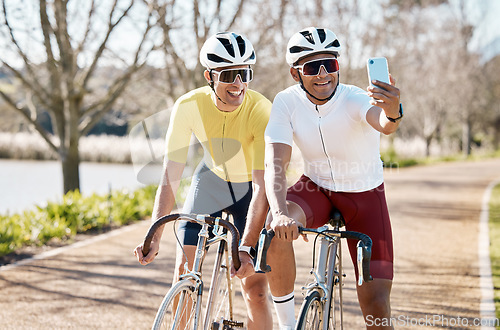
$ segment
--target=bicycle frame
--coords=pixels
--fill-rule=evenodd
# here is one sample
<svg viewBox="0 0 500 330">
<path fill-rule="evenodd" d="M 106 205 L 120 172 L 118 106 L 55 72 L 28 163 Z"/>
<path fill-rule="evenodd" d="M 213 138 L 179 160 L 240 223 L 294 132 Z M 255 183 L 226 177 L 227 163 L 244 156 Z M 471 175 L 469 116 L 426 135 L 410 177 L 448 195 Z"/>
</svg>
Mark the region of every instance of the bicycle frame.
<svg viewBox="0 0 500 330">
<path fill-rule="evenodd" d="M 339 230 L 342 224 L 340 212 L 330 220 L 331 227 L 326 225 L 317 229 L 299 227 L 299 233 L 316 235 L 313 251 L 316 253 L 316 241 L 319 237 L 319 242 L 317 258 L 313 258 L 315 263 L 311 269 L 311 273 L 314 277 L 314 281 L 302 288 L 307 291 L 305 300 L 301 308 L 301 313 L 296 327 L 304 326 L 303 320 L 307 320 L 308 310 L 312 308 L 314 301 L 318 301 L 322 309 L 317 309 L 321 314 L 317 313 L 319 318 L 313 320 L 320 320 L 315 326 L 321 323 L 321 329 L 326 330 L 329 328 L 331 318 L 336 325 L 337 316 L 335 306 L 332 306 L 332 293 L 336 285 L 338 285 L 338 309 L 340 328 L 343 329 L 343 304 L 342 289 L 344 276 L 342 267 L 341 242 L 341 238 L 358 240 L 357 251 L 358 285 L 362 285 L 365 282 L 372 280 L 369 269 L 372 242 L 369 236 L 358 232 Z M 263 228 L 259 240 L 256 264 L 255 268 L 256 272 L 268 272 L 272 269 L 267 264 L 267 252 L 274 234 L 272 230 L 268 232 Z"/>
<path fill-rule="evenodd" d="M 343 276 L 341 246 L 341 242 L 340 237 L 332 237 L 320 236 L 319 241 L 318 255 L 314 268 L 311 269 L 311 274 L 315 277 L 315 282 L 311 283 L 306 287 L 301 288 L 308 291 L 306 294 L 313 290 L 318 290 L 324 302 L 322 315 L 324 315 L 322 322 L 322 330 L 328 330 L 330 314 L 331 303 L 333 288 L 336 284 L 340 286 L 339 294 L 340 304 L 340 324 L 343 324 L 343 304 L 342 294 Z M 337 270 L 335 262 L 337 254 L 338 256 L 339 264 Z M 323 226 L 317 230 L 320 231 L 330 228 L 327 226 Z M 333 229 L 338 231 L 338 225 Z M 328 276 L 328 274 L 333 274 L 333 276 Z"/>
<path fill-rule="evenodd" d="M 229 257 L 227 251 L 227 234 L 223 233 L 223 228 L 215 225 L 212 233 L 216 236 L 215 237 L 206 241 L 206 247 L 209 247 L 215 244 L 219 243 L 212 273 L 209 296 L 207 303 L 205 317 L 204 329 L 208 329 L 211 325 L 209 323 L 211 319 L 213 311 L 213 303 L 214 293 L 212 290 L 219 287 L 218 277 L 216 276 L 217 270 L 221 268 L 224 262 L 226 269 L 230 263 Z M 226 279 L 228 286 L 229 317 L 232 321 L 233 318 L 233 290 L 231 281 L 229 271 L 226 271 Z M 206 252 L 206 249 L 202 250 Z M 223 259 L 225 255 L 225 261 Z"/>
<path fill-rule="evenodd" d="M 207 330 L 211 328 L 211 324 L 213 312 L 213 305 L 220 278 L 219 274 L 220 268 L 226 268 L 227 289 L 230 320 L 233 320 L 232 306 L 233 308 L 231 281 L 227 267 L 230 263 L 228 249 L 228 234 L 224 232 L 224 228 L 232 229 L 231 253 L 233 257 L 237 256 L 237 244 L 234 248 L 235 243 L 239 241 L 239 233 L 227 220 L 227 214 L 225 214 L 226 218 L 222 219 L 205 216 L 198 216 L 194 218 L 190 215 L 172 215 L 159 220 L 151 227 L 145 240 L 145 245 L 149 250 L 150 240 L 154 232 L 159 226 L 173 219 L 183 219 L 193 221 L 201 225 L 201 229 L 198 234 L 198 239 L 195 252 L 192 269 L 189 269 L 187 261 L 185 264 L 185 270 L 184 274 L 180 275 L 177 283 L 186 282 L 191 282 L 196 296 L 192 303 L 195 304 L 192 319 L 194 330 L 199 329 L 201 325 L 202 316 L 204 321 L 203 329 Z M 202 278 L 202 266 L 209 247 L 218 243 L 218 249 L 215 257 L 213 274 L 211 279 L 209 296 L 204 314 L 202 315 L 202 301 L 204 285 Z M 177 302 L 177 308 L 176 316 L 180 314 L 179 309 L 183 308 L 183 302 Z M 213 226 L 212 232 L 214 237 L 210 238 L 210 225 Z M 174 323 L 180 321 L 176 317 Z M 210 223 L 205 220 L 211 219 Z M 156 318 L 154 323 L 157 324 Z M 237 261 L 239 266 L 239 258 Z"/>
<path fill-rule="evenodd" d="M 216 271 L 222 264 L 224 253 L 227 249 L 227 234 L 221 233 L 222 227 L 215 226 L 212 232 L 214 233 L 215 237 L 209 240 L 209 225 L 205 223 L 201 223 L 202 227 L 198 235 L 198 240 L 192 270 L 189 270 L 187 261 L 185 265 L 187 272 L 179 277 L 179 280 L 188 279 L 192 280 L 197 283 L 197 302 L 196 313 L 194 323 L 194 329 L 198 329 L 200 320 L 202 301 L 202 295 L 204 284 L 201 272 L 204 259 L 210 246 L 220 243 L 215 260 L 211 284 L 210 288 L 217 287 L 218 282 L 218 278 L 214 277 Z M 211 316 L 213 307 L 212 302 L 213 298 L 210 294 L 206 307 L 204 318 L 204 328 L 205 330 L 209 329 Z M 233 306 L 232 297 L 232 288 L 230 284 L 228 288 L 230 311 L 230 318 L 233 319 L 232 306 Z M 226 255 L 225 265 L 229 265 L 229 260 L 227 254 Z"/>
</svg>

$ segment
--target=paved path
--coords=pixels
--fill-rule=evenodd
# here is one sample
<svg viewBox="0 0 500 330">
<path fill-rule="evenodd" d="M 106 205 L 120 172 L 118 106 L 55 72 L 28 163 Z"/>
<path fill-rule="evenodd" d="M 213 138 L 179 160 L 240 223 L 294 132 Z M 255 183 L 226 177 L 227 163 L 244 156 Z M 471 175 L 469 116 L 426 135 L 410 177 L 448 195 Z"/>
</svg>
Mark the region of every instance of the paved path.
<svg viewBox="0 0 500 330">
<path fill-rule="evenodd" d="M 482 195 L 489 182 L 500 177 L 500 159 L 477 162 L 462 162 L 387 171 L 385 175 L 387 195 L 393 225 L 396 265 L 392 298 L 393 314 L 397 328 L 416 329 L 416 322 L 439 317 L 452 328 L 466 328 L 455 324 L 458 322 L 472 324 L 473 319 L 480 316 L 480 300 L 478 260 L 478 225 Z M 58 254 L 13 268 L 0 270 L 0 317 L 2 329 L 149 329 L 156 309 L 170 284 L 174 258 L 174 235 L 164 235 L 160 254 L 156 262 L 146 267 L 139 266 L 130 251 L 143 237 L 150 222 L 146 221 L 121 230 L 104 239 L 67 249 Z M 349 324 L 345 329 L 363 329 L 363 324 L 355 298 L 351 271 L 347 275 L 351 280 L 346 283 L 346 302 Z M 300 298 L 300 288 L 310 266 L 310 247 L 303 242 L 297 242 L 297 259 L 299 265 L 296 296 Z M 241 318 L 244 311 L 240 296 L 237 316 Z M 435 322 L 426 328 L 442 328 L 442 321 Z"/>
</svg>

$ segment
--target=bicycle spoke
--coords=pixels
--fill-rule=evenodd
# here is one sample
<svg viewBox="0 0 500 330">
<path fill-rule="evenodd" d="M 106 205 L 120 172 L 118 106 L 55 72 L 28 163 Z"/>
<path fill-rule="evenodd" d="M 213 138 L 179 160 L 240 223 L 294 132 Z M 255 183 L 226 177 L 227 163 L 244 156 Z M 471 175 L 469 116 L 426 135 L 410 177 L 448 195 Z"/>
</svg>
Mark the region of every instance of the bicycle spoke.
<svg viewBox="0 0 500 330">
<path fill-rule="evenodd" d="M 194 322 L 195 312 L 195 306 L 194 297 L 192 297 L 192 292 L 191 294 L 185 291 L 183 291 L 177 303 L 177 307 L 174 314 L 167 315 L 164 319 L 165 329 L 189 329 Z M 170 317 L 172 317 L 172 322 L 169 321 Z"/>
<path fill-rule="evenodd" d="M 319 291 L 311 291 L 306 297 L 302 305 L 297 323 L 297 329 L 303 330 L 314 329 L 321 329 L 322 315 L 323 305 Z"/>
<path fill-rule="evenodd" d="M 156 316 L 153 329 L 165 329 L 174 330 L 193 329 L 195 321 L 197 296 L 195 288 L 190 281 L 183 281 L 177 283 L 167 294 L 161 304 Z"/>
</svg>

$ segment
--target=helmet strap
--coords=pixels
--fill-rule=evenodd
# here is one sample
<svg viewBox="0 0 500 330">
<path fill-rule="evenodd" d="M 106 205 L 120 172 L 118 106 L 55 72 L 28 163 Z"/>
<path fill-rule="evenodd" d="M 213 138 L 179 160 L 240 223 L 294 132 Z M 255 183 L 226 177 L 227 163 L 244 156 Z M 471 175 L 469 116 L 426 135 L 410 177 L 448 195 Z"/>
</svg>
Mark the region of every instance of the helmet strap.
<svg viewBox="0 0 500 330">
<path fill-rule="evenodd" d="M 214 81 L 212 73 L 212 70 L 209 71 L 210 76 L 210 80 L 209 85 L 213 91 L 218 100 L 224 104 L 228 104 L 222 100 L 217 94 L 214 87 Z"/>
<path fill-rule="evenodd" d="M 340 71 L 338 74 L 338 78 L 337 85 L 332 93 L 329 97 L 321 99 L 316 97 L 313 95 L 304 87 L 301 75 L 300 76 L 300 72 L 298 72 L 300 83 L 301 88 L 310 96 L 315 99 L 321 102 L 325 101 L 329 101 L 335 94 L 339 84 L 340 78 Z"/>
</svg>

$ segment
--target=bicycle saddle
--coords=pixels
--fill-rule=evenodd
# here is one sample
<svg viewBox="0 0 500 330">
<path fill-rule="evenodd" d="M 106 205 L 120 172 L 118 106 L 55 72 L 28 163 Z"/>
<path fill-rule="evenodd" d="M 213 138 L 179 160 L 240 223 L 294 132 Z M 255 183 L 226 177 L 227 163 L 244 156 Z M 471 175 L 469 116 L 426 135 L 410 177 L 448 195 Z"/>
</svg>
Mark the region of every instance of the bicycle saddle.
<svg viewBox="0 0 500 330">
<path fill-rule="evenodd" d="M 334 208 L 331 213 L 329 223 L 330 224 L 335 227 L 337 224 L 339 229 L 344 226 L 345 226 L 345 222 L 343 217 L 341 213 L 338 209 Z"/>
</svg>

